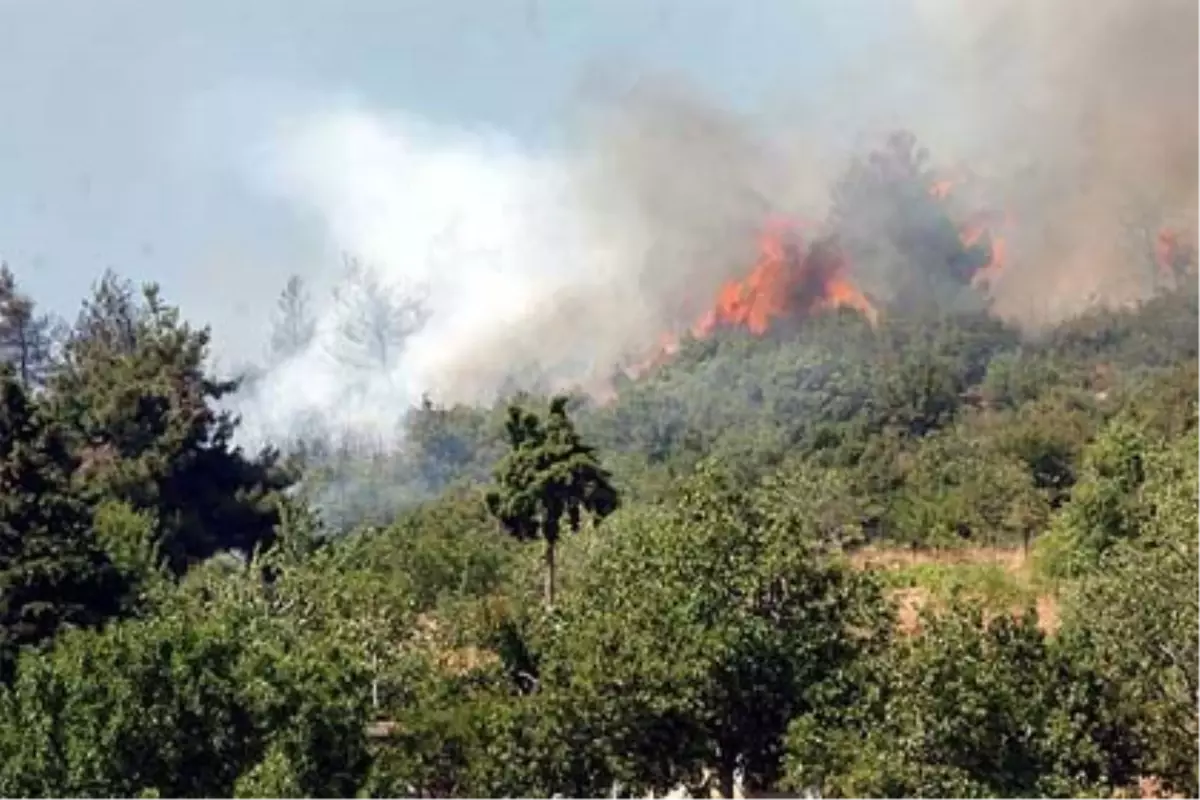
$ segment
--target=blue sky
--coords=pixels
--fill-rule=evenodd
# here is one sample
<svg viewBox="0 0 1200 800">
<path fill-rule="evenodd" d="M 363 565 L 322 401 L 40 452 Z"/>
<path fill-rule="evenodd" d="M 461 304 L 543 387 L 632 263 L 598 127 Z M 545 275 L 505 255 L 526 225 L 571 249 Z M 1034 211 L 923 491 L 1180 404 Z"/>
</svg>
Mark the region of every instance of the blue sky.
<svg viewBox="0 0 1200 800">
<path fill-rule="evenodd" d="M 137 280 L 156 279 L 185 310 L 220 326 L 224 309 L 245 315 L 247 298 L 264 303 L 289 272 L 311 270 L 313 261 L 327 257 L 313 224 L 293 209 L 255 190 L 245 176 L 248 142 L 280 118 L 338 96 L 371 108 L 400 111 L 446 125 L 499 127 L 533 150 L 559 145 L 579 86 L 593 70 L 617 70 L 627 78 L 645 71 L 680 78 L 721 104 L 748 112 L 828 82 L 848 62 L 886 36 L 900 4 L 883 0 L 715 2 L 711 0 L 431 0 L 427 2 L 368 0 L 202 0 L 168 3 L 146 0 L 0 0 L 0 254 L 44 305 L 70 313 L 91 281 L 108 265 Z"/>
</svg>

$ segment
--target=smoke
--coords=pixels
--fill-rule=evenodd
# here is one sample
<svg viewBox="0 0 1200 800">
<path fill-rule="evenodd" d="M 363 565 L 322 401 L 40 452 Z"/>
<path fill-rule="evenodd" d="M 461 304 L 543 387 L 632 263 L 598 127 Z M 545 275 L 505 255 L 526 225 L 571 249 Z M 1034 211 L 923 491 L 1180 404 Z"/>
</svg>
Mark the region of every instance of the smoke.
<svg viewBox="0 0 1200 800">
<path fill-rule="evenodd" d="M 523 151 L 500 132 L 449 130 L 413 118 L 346 107 L 289 120 L 258 173 L 261 186 L 322 223 L 332 247 L 361 259 L 389 293 L 422 301 L 428 321 L 405 341 L 396 360 L 370 368 L 344 363 L 336 354 L 347 308 L 330 302 L 322 306 L 311 345 L 252 382 L 236 403 L 250 440 L 279 440 L 312 423 L 389 440 L 403 411 L 426 394 L 441 402 L 490 402 L 505 388 L 604 388 L 616 369 L 652 349 L 660 334 L 692 321 L 710 302 L 721 282 L 753 260 L 756 233 L 768 208 L 772 170 L 763 145 L 749 141 L 745 127 L 674 89 L 627 93 L 602 110 L 596 105 L 583 114 L 574 152 L 538 154 Z"/>
<path fill-rule="evenodd" d="M 1009 267 L 995 288 L 994 309 L 998 314 L 1033 328 L 1056 323 L 1096 303 L 1116 304 L 1143 299 L 1151 286 L 1153 242 L 1159 226 L 1172 225 L 1194 236 L 1197 192 L 1197 4 L 1188 0 L 1055 0 L 981 0 L 968 5 L 947 0 L 914 0 L 922 32 L 921 45 L 935 67 L 930 78 L 941 92 L 929 139 L 936 152 L 950 152 L 992 181 L 994 196 L 1015 218 Z"/>
<path fill-rule="evenodd" d="M 280 439 L 307 420 L 389 438 L 405 409 L 427 393 L 440 402 L 488 402 L 507 388 L 603 387 L 617 366 L 647 353 L 665 332 L 682 330 L 708 308 L 721 284 L 753 264 L 757 232 L 772 212 L 823 218 L 831 180 L 863 142 L 879 145 L 889 128 L 908 127 L 931 150 L 935 164 L 965 167 L 980 178 L 984 201 L 1009 214 L 1006 267 L 991 290 L 994 313 L 1036 331 L 1099 303 L 1142 299 L 1151 287 L 1154 236 L 1163 223 L 1194 233 L 1197 178 L 1197 7 L 1186 0 L 978 0 L 911 0 L 910 26 L 847 74 L 848 89 L 808 86 L 807 101 L 746 117 L 725 110 L 675 82 L 643 78 L 621 91 L 616 81 L 580 95 L 568 147 L 532 152 L 497 131 L 450 129 L 410 117 L 354 107 L 323 109 L 274 128 L 257 181 L 323 227 L 331 249 L 360 257 L 392 293 L 423 299 L 428 318 L 395 358 L 368 371 L 333 356 L 344 309 L 324 305 L 311 346 L 269 371 L 238 399 L 251 438 Z"/>
</svg>

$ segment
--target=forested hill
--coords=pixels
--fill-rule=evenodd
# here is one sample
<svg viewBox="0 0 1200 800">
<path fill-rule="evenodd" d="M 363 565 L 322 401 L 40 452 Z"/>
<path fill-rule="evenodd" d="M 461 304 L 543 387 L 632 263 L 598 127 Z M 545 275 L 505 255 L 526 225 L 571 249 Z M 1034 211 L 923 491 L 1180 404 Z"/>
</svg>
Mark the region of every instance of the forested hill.
<svg viewBox="0 0 1200 800">
<path fill-rule="evenodd" d="M 238 421 L 220 409 L 236 386 L 208 374 L 208 330 L 190 327 L 152 287 L 143 294 L 111 275 L 99 283 L 74 324 L 56 332 L 6 272 L 1 285 L 0 400 L 0 794 L 74 796 L 643 796 L 686 785 L 694 792 L 817 792 L 822 796 L 1056 796 L 1197 793 L 1197 293 L 1193 270 L 1179 288 L 1122 311 L 1096 311 L 1030 337 L 977 310 L 897 306 L 873 321 L 855 309 L 827 310 L 758 335 L 732 328 L 682 342 L 678 352 L 642 375 L 617 379 L 613 398 L 513 396 L 491 408 L 424 404 L 403 414 L 403 447 L 382 449 L 316 435 L 281 444 L 285 453 L 248 454 L 234 445 Z"/>
</svg>

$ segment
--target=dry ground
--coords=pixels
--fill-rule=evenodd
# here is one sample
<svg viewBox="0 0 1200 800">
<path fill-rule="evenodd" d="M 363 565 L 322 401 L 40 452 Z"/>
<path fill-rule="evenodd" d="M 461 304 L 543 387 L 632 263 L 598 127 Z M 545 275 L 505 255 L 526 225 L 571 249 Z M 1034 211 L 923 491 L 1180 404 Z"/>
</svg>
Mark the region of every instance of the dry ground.
<svg viewBox="0 0 1200 800">
<path fill-rule="evenodd" d="M 898 627 L 907 634 L 919 631 L 919 611 L 931 602 L 943 602 L 953 588 L 980 600 L 990 608 L 1018 613 L 1031 601 L 1036 605 L 1039 628 L 1051 634 L 1058 628 L 1058 597 L 1052 587 L 1040 586 L 1032 572 L 1027 554 L 1021 549 L 979 547 L 936 550 L 914 550 L 910 548 L 881 548 L 869 547 L 851 554 L 851 563 L 858 568 L 881 571 L 898 608 Z"/>
</svg>

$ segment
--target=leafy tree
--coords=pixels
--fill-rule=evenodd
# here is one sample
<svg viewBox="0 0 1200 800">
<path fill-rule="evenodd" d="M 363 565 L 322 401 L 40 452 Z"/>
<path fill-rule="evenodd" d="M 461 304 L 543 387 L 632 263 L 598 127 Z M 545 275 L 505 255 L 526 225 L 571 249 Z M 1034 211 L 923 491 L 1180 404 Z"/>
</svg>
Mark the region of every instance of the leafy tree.
<svg viewBox="0 0 1200 800">
<path fill-rule="evenodd" d="M 85 305 L 64 349 L 63 364 L 49 384 L 48 399 L 81 461 L 80 482 L 89 492 L 126 501 L 133 510 L 151 512 L 158 526 L 156 548 L 176 573 L 220 550 L 236 548 L 246 552 L 270 544 L 277 519 L 275 495 L 291 481 L 270 450 L 251 460 L 232 444 L 236 420 L 214 406 L 236 388 L 235 382 L 215 380 L 204 372 L 210 333 L 180 322 L 178 311 L 162 302 L 155 287 L 147 287 L 138 301 L 131 286 L 109 273 Z"/>
<path fill-rule="evenodd" d="M 499 442 L 492 440 L 488 416 L 476 409 L 461 405 L 448 408 L 434 404 L 428 397 L 423 397 L 420 405 L 409 411 L 404 422 L 408 456 L 425 490 L 431 494 L 443 491 L 453 484 L 468 480 L 485 481 L 490 466 L 500 455 Z M 490 461 L 484 460 L 494 455 Z"/>
<path fill-rule="evenodd" d="M 786 785 L 796 791 L 817 791 L 822 796 L 947 796 L 970 797 L 1021 796 L 1076 796 L 1129 784 L 1134 776 L 1131 749 L 1111 686 L 1052 642 L 1038 629 L 1034 612 L 987 619 L 979 607 L 957 603 L 945 612 L 925 612 L 920 636 L 901 639 L 860 670 L 843 676 L 847 686 L 836 701 L 796 718 L 789 729 Z"/>
<path fill-rule="evenodd" d="M 679 488 L 670 505 L 613 518 L 612 527 L 581 568 L 540 661 L 540 682 L 545 691 L 564 691 L 593 716 L 594 737 L 611 753 L 612 773 L 632 791 L 665 791 L 680 782 L 695 783 L 702 768 L 715 768 L 723 795 L 732 796 L 734 773 L 741 771 L 748 787 L 770 787 L 778 772 L 783 734 L 791 717 L 819 702 L 823 683 L 883 639 L 883 607 L 868 576 L 850 571 L 829 557 L 798 522 L 803 514 L 773 520 L 719 470 L 706 462 L 699 473 Z"/>
<path fill-rule="evenodd" d="M 126 584 L 94 537 L 91 526 L 91 510 L 72 489 L 71 478 L 76 464 L 59 433 L 6 367 L 0 369 L 0 679 L 11 680 L 15 655 L 19 647 L 47 643 L 63 628 L 97 626 L 120 611 Z"/>
<path fill-rule="evenodd" d="M 333 354 L 339 361 L 358 369 L 388 372 L 397 363 L 407 339 L 425 324 L 427 313 L 420 299 L 402 294 L 382 281 L 377 272 L 353 258 L 347 258 L 342 282 L 334 291 L 334 298 L 338 337 Z"/>
<path fill-rule="evenodd" d="M 997 452 L 984 441 L 959 427 L 932 435 L 923 440 L 915 452 L 905 478 L 905 484 L 893 507 L 893 531 L 911 544 L 939 547 L 969 542 L 997 546 L 1020 542 L 1027 546 L 1034 531 L 1039 529 L 1049 515 L 1048 503 L 1021 462 Z"/>
<path fill-rule="evenodd" d="M 1083 452 L 1104 421 L 1103 412 L 1091 397 L 1080 392 L 1054 390 L 1009 412 L 979 417 L 969 422 L 1001 453 L 1021 460 L 1037 488 L 1044 492 L 1051 506 L 1057 508 L 1065 502 L 1076 479 Z"/>
<path fill-rule="evenodd" d="M 522 542 L 539 538 L 545 543 L 545 578 L 544 599 L 547 607 L 553 606 L 555 597 L 555 554 L 564 515 L 572 532 L 578 532 L 585 511 L 599 521 L 617 509 L 619 498 L 610 481 L 610 474 L 601 467 L 593 448 L 582 442 L 566 412 L 567 397 L 560 396 L 551 401 L 548 418 L 544 421 L 536 414 L 514 405 L 510 409 L 506 429 L 510 450 L 495 469 L 496 488 L 486 494 L 486 506 L 509 534 Z"/>
<path fill-rule="evenodd" d="M 1080 478 L 1071 491 L 1070 499 L 1053 518 L 1048 536 L 1037 554 L 1041 570 L 1052 576 L 1064 577 L 1094 570 L 1101 556 L 1117 542 L 1136 537 L 1140 532 L 1142 509 L 1138 495 L 1145 480 L 1145 459 L 1149 444 L 1142 431 L 1125 420 L 1118 419 L 1110 423 L 1084 452 Z"/>
<path fill-rule="evenodd" d="M 1142 774 L 1158 776 L 1189 797 L 1198 791 L 1195 746 L 1198 735 L 1196 705 L 1200 687 L 1197 673 L 1200 618 L 1196 590 L 1198 580 L 1197 497 L 1197 437 L 1194 431 L 1168 448 L 1147 452 L 1138 537 L 1118 542 L 1100 559 L 1099 568 L 1069 594 L 1063 610 L 1063 638 L 1079 647 L 1089 662 L 1121 694 L 1127 713 L 1136 720 L 1132 726 L 1139 743 L 1139 762 Z"/>
<path fill-rule="evenodd" d="M 15 687 L 0 697 L 0 789 L 6 796 L 221 796 L 295 793 L 299 796 L 352 796 L 370 766 L 365 742 L 366 692 L 355 662 L 346 660 L 335 646 L 299 635 L 287 620 L 266 616 L 261 593 L 240 578 L 198 574 L 207 591 L 167 605 L 152 619 L 116 623 L 100 633 L 76 631 L 61 638 L 52 652 L 24 654 Z"/>
</svg>

